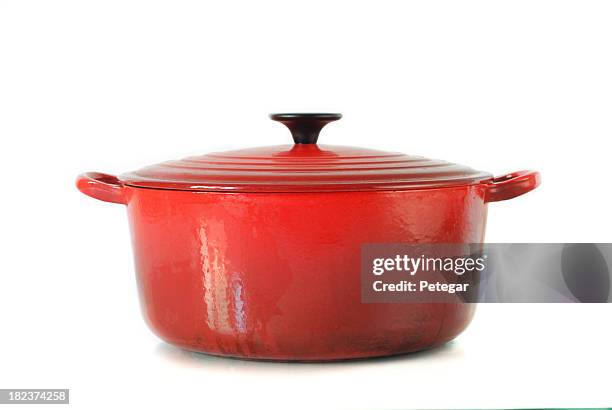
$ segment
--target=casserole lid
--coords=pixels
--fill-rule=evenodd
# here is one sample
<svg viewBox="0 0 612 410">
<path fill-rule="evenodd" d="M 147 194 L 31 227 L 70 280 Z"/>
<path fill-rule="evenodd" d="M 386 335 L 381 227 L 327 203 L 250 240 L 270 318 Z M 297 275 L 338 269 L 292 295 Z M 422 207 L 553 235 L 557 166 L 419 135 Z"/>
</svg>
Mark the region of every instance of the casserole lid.
<svg viewBox="0 0 612 410">
<path fill-rule="evenodd" d="M 280 145 L 214 153 L 165 162 L 122 175 L 118 178 L 126 185 L 145 188 L 202 191 L 243 192 L 301 192 L 402 190 L 475 184 L 493 178 L 490 174 L 474 170 L 468 167 L 439 160 L 428 159 L 423 157 L 356 147 L 323 145 L 317 144 L 319 133 L 326 124 L 341 118 L 341 114 L 323 113 L 270 114 L 271 119 L 281 122 L 289 128 L 294 140 L 294 145 Z"/>
</svg>

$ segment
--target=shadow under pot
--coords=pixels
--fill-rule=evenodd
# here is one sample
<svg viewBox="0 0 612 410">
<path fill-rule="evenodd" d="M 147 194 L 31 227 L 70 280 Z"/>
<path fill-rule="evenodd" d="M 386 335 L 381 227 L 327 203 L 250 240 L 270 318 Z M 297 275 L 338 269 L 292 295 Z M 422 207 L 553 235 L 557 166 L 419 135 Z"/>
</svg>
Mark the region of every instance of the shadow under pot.
<svg viewBox="0 0 612 410">
<path fill-rule="evenodd" d="M 325 361 L 395 355 L 431 348 L 454 339 L 471 321 L 476 305 L 464 303 L 361 303 L 360 260 L 362 243 L 482 243 L 488 203 L 513 198 L 534 189 L 539 183 L 539 173 L 524 170 L 496 178 L 464 166 L 400 153 L 345 146 L 317 145 L 318 132 L 328 123 L 340 119 L 340 114 L 275 114 L 270 117 L 290 128 L 295 144 L 245 149 L 186 158 L 154 165 L 118 177 L 99 173 L 84 173 L 77 178 L 77 187 L 85 194 L 100 200 L 126 205 L 133 238 L 135 264 L 144 316 L 151 329 L 168 343 L 193 351 L 241 358 L 292 361 Z"/>
</svg>

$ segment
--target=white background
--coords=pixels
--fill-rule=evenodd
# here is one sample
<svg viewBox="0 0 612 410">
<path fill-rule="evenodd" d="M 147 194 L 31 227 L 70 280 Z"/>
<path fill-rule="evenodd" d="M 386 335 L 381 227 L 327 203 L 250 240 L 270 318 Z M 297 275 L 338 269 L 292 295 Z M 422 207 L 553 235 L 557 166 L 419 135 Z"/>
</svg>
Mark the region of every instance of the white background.
<svg viewBox="0 0 612 410">
<path fill-rule="evenodd" d="M 527 168 L 542 171 L 543 186 L 524 197 L 490 206 L 487 239 L 492 242 L 611 242 L 609 141 L 612 133 L 612 3 L 601 1 L 422 1 L 221 1 L 0 1 L 0 173 L 2 185 L 0 237 L 0 388 L 70 388 L 73 408 L 107 408 L 118 403 L 199 408 L 262 406 L 292 408 L 457 408 L 562 406 L 569 407 L 610 406 L 611 305 L 481 305 L 472 326 L 459 339 L 436 351 L 391 359 L 323 365 L 244 362 L 184 353 L 160 342 L 140 319 L 125 209 L 86 198 L 73 187 L 76 174 L 88 170 L 119 173 L 164 160 L 216 150 L 289 142 L 287 130 L 267 119 L 269 111 L 340 111 L 346 117 L 325 129 L 321 141 L 401 151 L 463 163 L 498 174 Z"/>
</svg>

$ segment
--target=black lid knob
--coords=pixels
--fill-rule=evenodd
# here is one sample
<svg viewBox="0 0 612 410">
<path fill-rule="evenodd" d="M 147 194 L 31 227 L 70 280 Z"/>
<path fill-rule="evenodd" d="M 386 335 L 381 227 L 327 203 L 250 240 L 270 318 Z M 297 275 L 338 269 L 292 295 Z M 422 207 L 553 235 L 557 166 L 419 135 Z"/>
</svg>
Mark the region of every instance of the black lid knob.
<svg viewBox="0 0 612 410">
<path fill-rule="evenodd" d="M 336 113 L 279 113 L 270 115 L 271 119 L 282 123 L 289 128 L 294 140 L 295 144 L 316 144 L 321 129 L 327 124 L 340 119 L 343 115 Z"/>
</svg>

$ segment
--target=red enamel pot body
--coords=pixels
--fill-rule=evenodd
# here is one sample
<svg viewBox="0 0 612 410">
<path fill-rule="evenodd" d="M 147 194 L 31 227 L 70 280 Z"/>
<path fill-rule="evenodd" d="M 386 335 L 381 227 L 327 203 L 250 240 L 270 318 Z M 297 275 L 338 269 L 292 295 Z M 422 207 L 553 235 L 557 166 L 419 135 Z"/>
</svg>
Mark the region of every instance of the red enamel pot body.
<svg viewBox="0 0 612 410">
<path fill-rule="evenodd" d="M 347 359 L 392 355 L 421 350 L 442 344 L 456 337 L 470 323 L 476 305 L 464 303 L 361 303 L 360 248 L 365 243 L 478 243 L 483 241 L 488 202 L 511 198 L 533 189 L 538 183 L 538 174 L 533 172 L 514 173 L 500 178 L 481 177 L 475 182 L 438 186 L 382 187 L 382 179 L 370 185 L 356 184 L 343 173 L 340 179 L 346 184 L 300 184 L 291 188 L 287 178 L 274 184 L 239 184 L 234 181 L 219 183 L 224 189 L 214 189 L 216 181 L 212 175 L 202 188 L 179 178 L 147 178 L 142 171 L 137 182 L 133 174 L 120 178 L 98 173 L 82 174 L 76 184 L 82 192 L 98 199 L 127 205 L 142 310 L 149 326 L 163 340 L 185 349 L 213 354 L 256 359 L 314 361 Z M 323 154 L 303 153 L 310 150 L 327 151 L 318 146 L 304 145 L 299 147 L 304 155 L 295 160 L 294 147 L 244 151 L 223 157 L 223 173 L 228 173 L 227 162 L 241 172 L 261 160 L 269 168 L 269 159 L 282 152 L 281 168 L 291 174 L 287 161 L 299 168 L 301 161 L 319 162 L 319 169 L 329 158 Z M 362 156 L 336 149 L 347 164 Z M 195 162 L 216 162 L 207 157 L 189 160 Z"/>
</svg>

